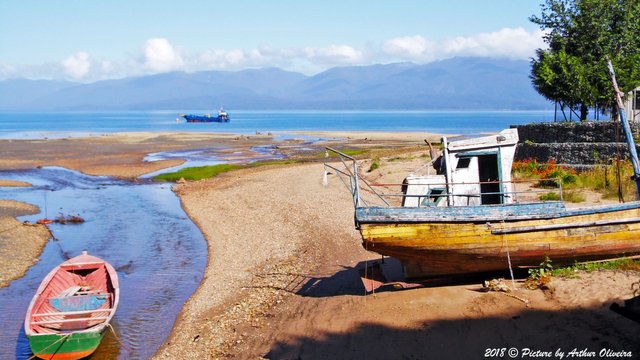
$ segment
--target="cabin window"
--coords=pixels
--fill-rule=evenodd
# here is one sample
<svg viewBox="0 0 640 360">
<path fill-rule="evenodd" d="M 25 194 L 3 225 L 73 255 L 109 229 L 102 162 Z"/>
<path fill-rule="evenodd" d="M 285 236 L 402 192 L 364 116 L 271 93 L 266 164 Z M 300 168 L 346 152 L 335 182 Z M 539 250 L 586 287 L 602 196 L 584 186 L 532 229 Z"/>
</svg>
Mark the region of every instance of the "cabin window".
<svg viewBox="0 0 640 360">
<path fill-rule="evenodd" d="M 471 161 L 471 157 L 463 157 L 459 159 L 457 165 L 456 164 L 456 169 L 462 169 L 469 168 L 469 166 Z"/>
<path fill-rule="evenodd" d="M 444 194 L 446 189 L 444 188 L 431 188 L 421 202 L 421 205 L 426 206 L 436 206 L 446 197 Z"/>
</svg>

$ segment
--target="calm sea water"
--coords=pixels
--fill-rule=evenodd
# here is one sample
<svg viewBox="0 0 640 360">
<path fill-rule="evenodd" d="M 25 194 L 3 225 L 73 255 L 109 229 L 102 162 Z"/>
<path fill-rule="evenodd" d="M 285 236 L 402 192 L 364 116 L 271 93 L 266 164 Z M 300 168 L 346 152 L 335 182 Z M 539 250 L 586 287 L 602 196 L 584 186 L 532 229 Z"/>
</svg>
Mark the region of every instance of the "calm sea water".
<svg viewBox="0 0 640 360">
<path fill-rule="evenodd" d="M 452 134 L 475 134 L 500 130 L 516 124 L 553 120 L 553 111 L 548 111 L 236 111 L 230 110 L 231 123 L 187 123 L 182 120 L 178 123 L 179 111 L 115 112 L 0 112 L 0 138 L 64 137 L 68 136 L 117 132 L 164 131 L 223 132 L 250 134 L 256 131 L 269 132 L 306 131 L 310 130 L 327 131 L 417 131 Z"/>
</svg>

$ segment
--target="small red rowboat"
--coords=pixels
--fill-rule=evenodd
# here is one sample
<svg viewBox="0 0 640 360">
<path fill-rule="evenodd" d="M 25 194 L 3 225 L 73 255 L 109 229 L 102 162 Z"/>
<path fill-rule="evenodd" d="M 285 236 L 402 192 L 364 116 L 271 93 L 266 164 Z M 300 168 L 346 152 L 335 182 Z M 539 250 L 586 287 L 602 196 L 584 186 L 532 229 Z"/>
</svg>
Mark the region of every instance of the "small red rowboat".
<svg viewBox="0 0 640 360">
<path fill-rule="evenodd" d="M 100 343 L 108 326 L 116 311 L 119 300 L 119 287 L 117 273 L 110 264 L 99 258 L 84 253 L 63 263 L 52 270 L 41 283 L 29 306 L 25 320 L 25 332 L 34 355 L 44 359 L 80 359 L 93 353 Z"/>
</svg>

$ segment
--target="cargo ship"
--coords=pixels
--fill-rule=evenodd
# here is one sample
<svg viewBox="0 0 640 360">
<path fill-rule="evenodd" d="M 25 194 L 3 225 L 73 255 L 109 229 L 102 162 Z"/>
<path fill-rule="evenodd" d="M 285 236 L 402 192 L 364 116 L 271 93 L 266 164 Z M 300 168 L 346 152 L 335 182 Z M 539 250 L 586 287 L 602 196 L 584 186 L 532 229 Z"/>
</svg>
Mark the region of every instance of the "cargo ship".
<svg viewBox="0 0 640 360">
<path fill-rule="evenodd" d="M 230 120 L 228 113 L 222 108 L 218 112 L 217 116 L 210 114 L 181 114 L 181 118 L 182 116 L 188 122 L 229 122 Z"/>
</svg>

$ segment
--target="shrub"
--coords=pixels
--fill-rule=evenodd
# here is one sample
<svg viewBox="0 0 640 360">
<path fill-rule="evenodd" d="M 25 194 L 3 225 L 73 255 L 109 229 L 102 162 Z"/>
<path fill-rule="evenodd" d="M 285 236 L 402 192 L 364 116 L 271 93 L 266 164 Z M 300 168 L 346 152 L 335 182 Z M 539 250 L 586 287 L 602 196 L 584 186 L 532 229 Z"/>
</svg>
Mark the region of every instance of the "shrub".
<svg viewBox="0 0 640 360">
<path fill-rule="evenodd" d="M 548 192 L 548 193 L 540 195 L 539 199 L 542 201 L 557 201 L 561 200 L 559 193 L 555 192 Z"/>
<path fill-rule="evenodd" d="M 547 255 L 538 268 L 528 270 L 529 276 L 525 282 L 525 286 L 529 289 L 545 289 L 552 278 L 553 272 L 553 268 L 551 259 Z"/>
<path fill-rule="evenodd" d="M 380 159 L 376 157 L 372 159 L 372 162 L 367 172 L 371 172 L 379 168 L 380 166 Z"/>
</svg>

